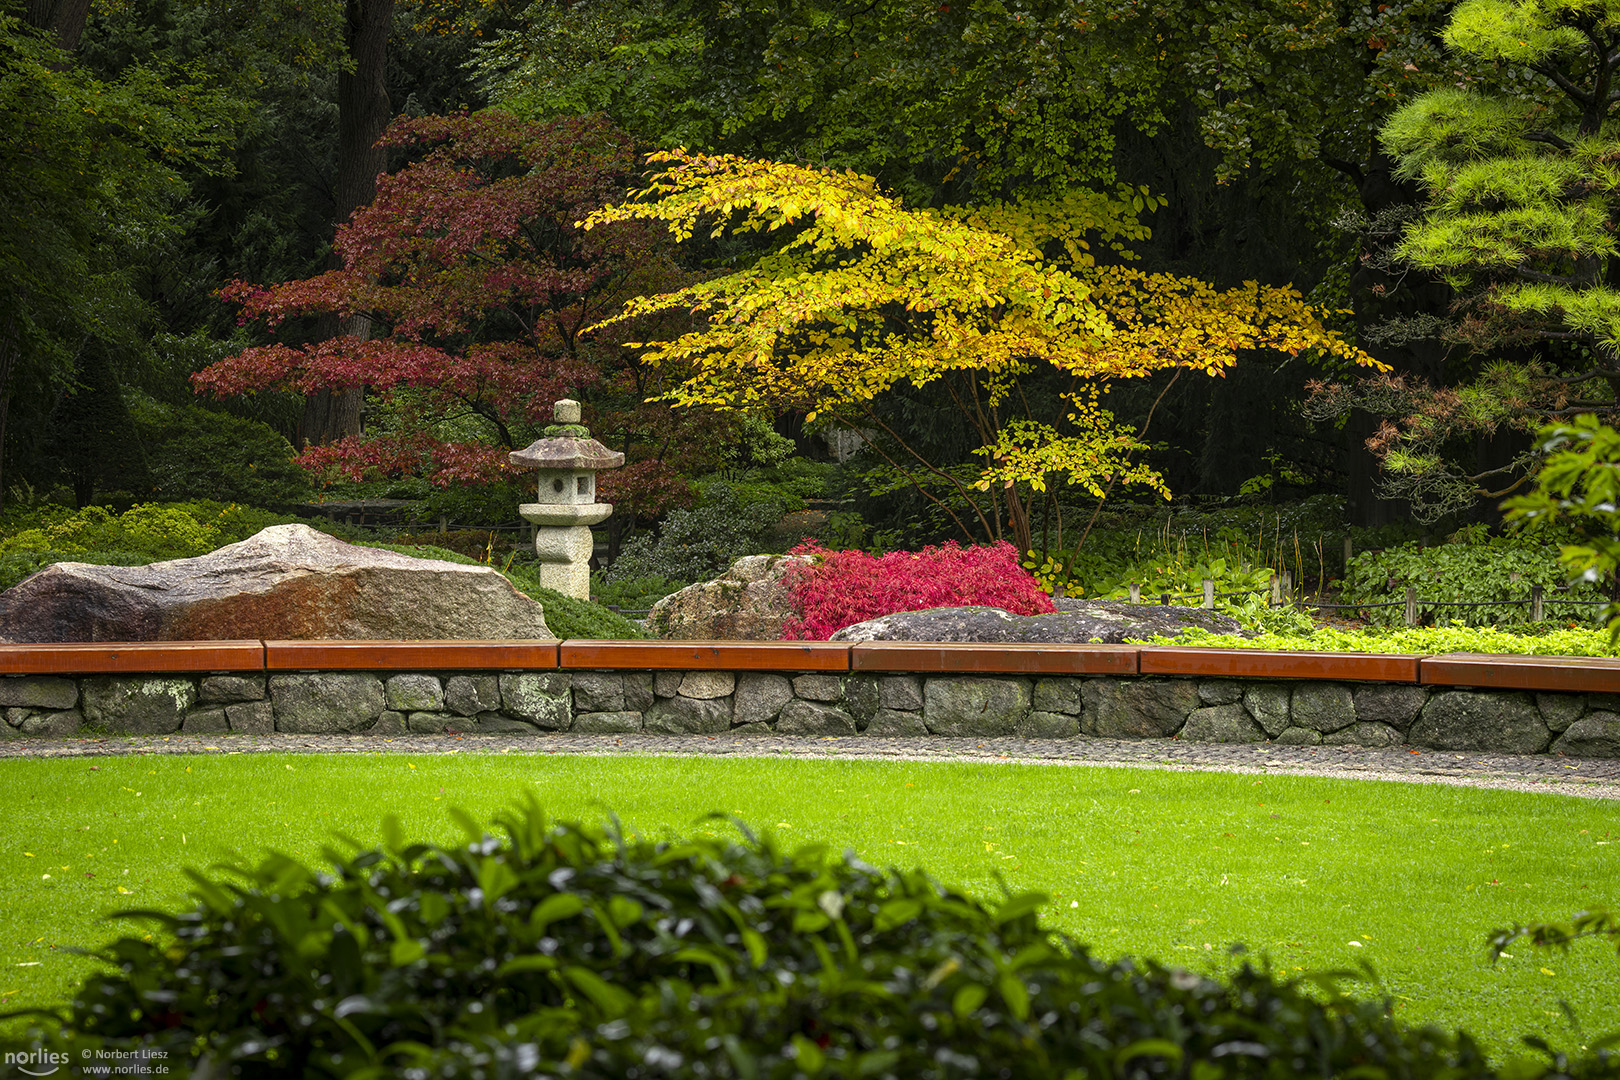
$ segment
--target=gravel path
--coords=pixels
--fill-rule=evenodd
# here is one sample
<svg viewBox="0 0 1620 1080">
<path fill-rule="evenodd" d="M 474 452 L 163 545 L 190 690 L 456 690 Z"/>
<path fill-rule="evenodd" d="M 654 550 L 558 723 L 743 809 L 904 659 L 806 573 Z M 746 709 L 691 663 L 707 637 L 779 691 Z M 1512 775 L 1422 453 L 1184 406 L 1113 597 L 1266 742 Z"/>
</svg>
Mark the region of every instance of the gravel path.
<svg viewBox="0 0 1620 1080">
<path fill-rule="evenodd" d="M 1620 800 L 1620 759 L 1575 759 L 1558 756 L 1525 756 L 1388 748 L 1231 745 L 1155 740 L 1133 741 L 1082 738 L 1061 740 L 852 737 L 812 737 L 734 734 L 720 736 L 586 735 L 559 734 L 538 736 L 454 735 L 399 736 L 197 735 L 52 739 L 19 737 L 0 741 L 0 758 L 96 757 L 106 755 L 280 753 L 400 754 L 505 753 L 604 755 L 731 756 L 924 761 L 968 761 L 1054 765 L 1076 765 L 1263 774 L 1283 774 L 1449 784 Z"/>
</svg>

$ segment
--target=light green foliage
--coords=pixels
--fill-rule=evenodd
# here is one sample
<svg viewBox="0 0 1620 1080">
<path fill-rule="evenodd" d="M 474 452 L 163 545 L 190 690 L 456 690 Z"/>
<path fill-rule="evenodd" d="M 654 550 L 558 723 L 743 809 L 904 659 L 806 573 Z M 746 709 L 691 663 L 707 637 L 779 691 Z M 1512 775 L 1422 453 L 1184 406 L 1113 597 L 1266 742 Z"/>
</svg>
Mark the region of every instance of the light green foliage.
<svg viewBox="0 0 1620 1080">
<path fill-rule="evenodd" d="M 293 520 L 232 505 L 199 501 L 167 504 L 140 504 L 119 515 L 101 506 L 91 506 L 51 524 L 21 530 L 0 541 L 0 554 L 23 553 L 54 553 L 57 557 L 83 560 L 97 552 L 123 552 L 144 556 L 146 561 L 197 556 L 256 532 L 267 525 Z"/>
<path fill-rule="evenodd" d="M 1531 588 L 1540 585 L 1545 591 L 1548 620 L 1589 626 L 1598 615 L 1598 607 L 1562 605 L 1560 601 L 1594 601 L 1602 598 L 1591 585 L 1579 583 L 1567 593 L 1561 591 L 1567 580 L 1559 565 L 1559 546 L 1554 542 L 1517 536 L 1489 537 L 1480 529 L 1464 531 L 1447 544 L 1426 546 L 1416 542 L 1355 555 L 1346 569 L 1340 599 L 1344 603 L 1403 603 L 1407 587 L 1416 589 L 1420 619 L 1437 623 L 1457 622 L 1469 626 L 1513 626 L 1527 624 L 1530 614 L 1528 602 Z M 1372 626 L 1394 626 L 1404 624 L 1404 607 L 1367 608 L 1364 616 Z M 1445 606 L 1446 604 L 1500 601 L 1480 608 Z"/>
<path fill-rule="evenodd" d="M 1264 632 L 1252 637 L 1214 634 L 1193 628 L 1174 639 L 1160 638 L 1146 640 L 1143 644 L 1317 652 L 1343 652 L 1435 655 L 1454 652 L 1521 655 L 1610 657 L 1618 655 L 1606 631 L 1577 629 L 1549 629 L 1523 634 L 1487 627 L 1469 627 L 1458 625 L 1406 629 L 1354 630 L 1325 627 L 1303 632 Z"/>
<path fill-rule="evenodd" d="M 1566 423 L 1550 425 L 1540 432 L 1546 461 L 1536 478 L 1534 490 L 1502 504 L 1509 520 L 1528 530 L 1546 530 L 1561 526 L 1574 530 L 1579 541 L 1561 546 L 1559 559 L 1571 580 L 1590 586 L 1613 586 L 1620 569 L 1620 464 L 1620 433 L 1588 413 Z M 1603 611 L 1613 641 L 1620 641 L 1620 605 L 1611 605 Z"/>
<path fill-rule="evenodd" d="M 1620 34 L 1620 18 L 1583 0 L 1465 0 L 1453 13 L 1445 38 L 1451 49 L 1477 59 L 1518 66 L 1524 77 L 1493 94 L 1471 85 L 1434 90 L 1395 113 L 1381 135 L 1386 149 L 1398 160 L 1398 176 L 1420 179 L 1431 200 L 1426 215 L 1410 227 L 1398 253 L 1420 268 L 1436 271 L 1472 298 L 1513 312 L 1542 316 L 1545 331 L 1567 327 L 1585 340 L 1611 348 L 1620 345 L 1619 305 L 1605 263 L 1617 251 L 1611 205 L 1620 189 L 1614 137 L 1608 126 L 1613 102 L 1608 56 Z"/>
</svg>

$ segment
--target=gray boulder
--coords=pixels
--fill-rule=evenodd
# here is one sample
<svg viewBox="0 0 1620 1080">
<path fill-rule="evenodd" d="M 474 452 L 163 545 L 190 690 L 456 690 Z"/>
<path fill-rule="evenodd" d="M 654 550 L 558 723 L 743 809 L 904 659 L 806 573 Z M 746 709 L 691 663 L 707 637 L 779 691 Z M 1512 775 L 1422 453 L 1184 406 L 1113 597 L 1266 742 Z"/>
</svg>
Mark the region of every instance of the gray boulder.
<svg viewBox="0 0 1620 1080">
<path fill-rule="evenodd" d="M 1291 700 L 1291 716 L 1293 724 L 1328 734 L 1350 726 L 1357 720 L 1353 694 L 1349 687 L 1338 683 L 1304 682 L 1294 687 Z"/>
<path fill-rule="evenodd" d="M 573 715 L 570 673 L 507 673 L 499 676 L 499 684 L 504 713 L 545 730 L 560 731 L 569 728 Z"/>
<path fill-rule="evenodd" d="M 1552 747 L 1552 751 L 1575 757 L 1598 758 L 1620 758 L 1620 715 L 1608 712 L 1593 712 L 1571 724 Z"/>
<path fill-rule="evenodd" d="M 91 727 L 118 734 L 165 735 L 179 730 L 186 714 L 196 702 L 198 688 L 190 679 L 178 678 L 101 676 L 83 680 L 81 705 L 85 722 Z"/>
<path fill-rule="evenodd" d="M 645 623 L 659 638 L 675 640 L 781 640 L 784 623 L 798 615 L 784 579 L 791 567 L 809 564 L 804 557 L 756 555 L 739 559 L 720 578 L 691 585 L 656 602 Z"/>
<path fill-rule="evenodd" d="M 1181 729 L 1187 718 L 1200 704 L 1198 684 L 1191 679 L 1135 680 L 1095 679 L 1086 682 L 1082 689 L 1084 711 L 1081 720 L 1081 731 L 1088 735 L 1106 738 L 1159 738 L 1171 735 Z"/>
<path fill-rule="evenodd" d="M 377 676 L 366 673 L 279 673 L 270 676 L 269 683 L 275 730 L 285 733 L 304 734 L 356 733 L 367 729 L 384 711 L 383 684 Z"/>
<path fill-rule="evenodd" d="M 1543 752 L 1551 741 L 1551 733 L 1531 698 L 1523 693 L 1448 691 L 1435 694 L 1424 707 L 1421 716 L 1412 726 L 1407 736 L 1410 743 L 1437 749 L 1532 754 Z"/>
<path fill-rule="evenodd" d="M 816 736 L 839 736 L 856 734 L 856 722 L 847 712 L 827 704 L 799 699 L 794 699 L 781 708 L 774 731 L 784 734 Z"/>
<path fill-rule="evenodd" d="M 281 525 L 201 557 L 130 567 L 57 563 L 0 594 L 0 628 L 5 642 L 193 641 L 231 639 L 552 639 L 540 604 L 520 593 L 493 568 L 427 560 L 348 544 L 303 525 Z"/>
<path fill-rule="evenodd" d="M 643 731 L 654 734 L 719 734 L 730 729 L 732 718 L 731 702 L 727 699 L 702 699 L 676 696 L 659 700 L 643 714 Z"/>
<path fill-rule="evenodd" d="M 1231 703 L 1195 709 L 1188 717 L 1179 737 L 1187 741 L 1221 743 L 1255 743 L 1265 741 L 1266 733 L 1248 714 L 1241 704 Z"/>
<path fill-rule="evenodd" d="M 1025 679 L 932 678 L 925 681 L 923 722 L 934 735 L 962 737 L 1012 736 L 1030 714 L 1032 689 L 1030 681 Z"/>
<path fill-rule="evenodd" d="M 1159 635 L 1173 638 L 1191 626 L 1227 634 L 1244 634 L 1240 625 L 1229 617 L 1199 608 L 1059 599 L 1055 613 L 1029 616 L 1015 615 L 998 608 L 977 606 L 940 608 L 896 613 L 849 626 L 832 635 L 833 641 L 912 641 L 1010 643 L 1120 643 L 1128 639 L 1144 639 Z"/>
</svg>

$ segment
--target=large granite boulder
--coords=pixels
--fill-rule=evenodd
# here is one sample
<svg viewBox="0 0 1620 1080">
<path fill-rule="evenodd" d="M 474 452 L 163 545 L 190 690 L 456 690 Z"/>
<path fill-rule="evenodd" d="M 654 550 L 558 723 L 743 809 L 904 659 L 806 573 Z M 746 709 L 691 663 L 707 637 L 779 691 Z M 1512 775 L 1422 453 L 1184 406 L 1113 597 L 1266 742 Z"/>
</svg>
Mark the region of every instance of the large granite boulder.
<svg viewBox="0 0 1620 1080">
<path fill-rule="evenodd" d="M 56 563 L 0 595 L 0 642 L 173 641 L 239 639 L 553 639 L 540 604 L 520 593 L 493 568 L 419 559 L 382 550 L 351 545 L 302 525 L 281 525 L 203 556 L 133 567 Z"/>
<path fill-rule="evenodd" d="M 847 627 L 832 635 L 833 641 L 905 641 L 1015 643 L 1115 643 L 1161 635 L 1173 638 L 1192 626 L 1218 633 L 1237 634 L 1245 632 L 1235 620 L 1212 611 L 1188 607 L 1119 603 L 1062 598 L 1055 600 L 1056 612 L 1022 617 L 997 608 L 977 606 L 939 608 L 891 614 Z"/>
<path fill-rule="evenodd" d="M 806 557 L 757 555 L 739 559 L 719 579 L 698 583 L 663 598 L 651 609 L 646 624 L 659 638 L 681 640 L 781 640 L 784 623 L 798 616 L 784 578 L 793 566 L 810 562 Z"/>
</svg>

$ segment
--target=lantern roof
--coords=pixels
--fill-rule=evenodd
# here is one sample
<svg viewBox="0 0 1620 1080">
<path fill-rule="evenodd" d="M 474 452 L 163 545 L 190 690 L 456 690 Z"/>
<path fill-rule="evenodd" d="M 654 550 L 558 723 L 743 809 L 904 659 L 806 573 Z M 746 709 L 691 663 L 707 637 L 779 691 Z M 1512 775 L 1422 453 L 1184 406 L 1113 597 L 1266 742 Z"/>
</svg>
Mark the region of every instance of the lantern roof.
<svg viewBox="0 0 1620 1080">
<path fill-rule="evenodd" d="M 589 431 L 580 424 L 581 411 L 579 402 L 564 398 L 554 404 L 554 424 L 544 430 L 544 436 L 523 449 L 509 453 L 510 464 L 522 469 L 571 470 L 599 470 L 621 467 L 625 460 L 624 453 L 612 451 L 589 435 Z"/>
</svg>

